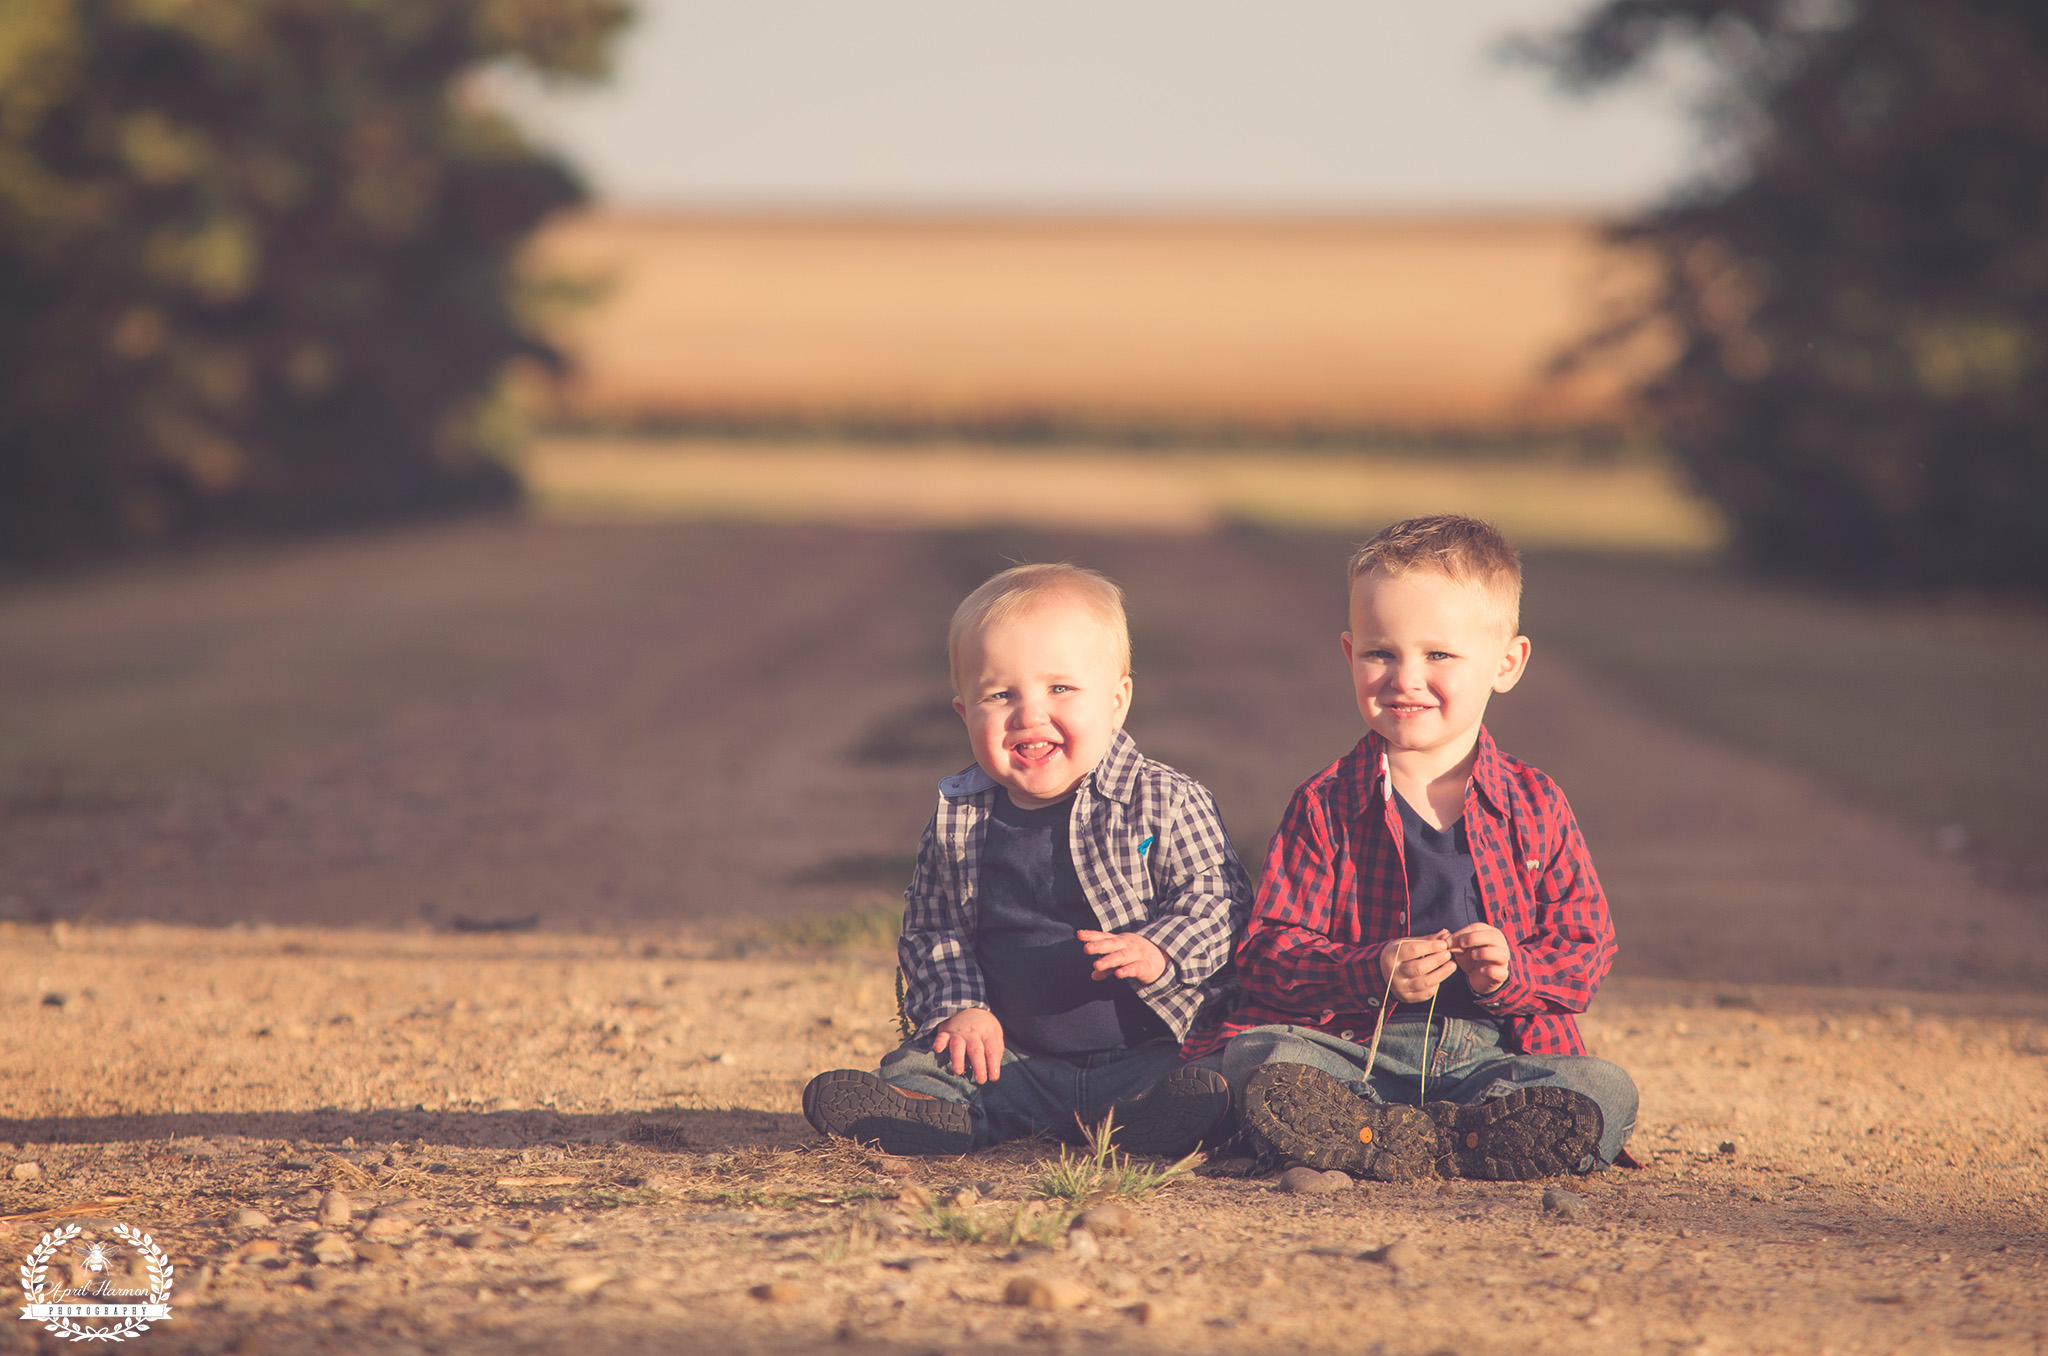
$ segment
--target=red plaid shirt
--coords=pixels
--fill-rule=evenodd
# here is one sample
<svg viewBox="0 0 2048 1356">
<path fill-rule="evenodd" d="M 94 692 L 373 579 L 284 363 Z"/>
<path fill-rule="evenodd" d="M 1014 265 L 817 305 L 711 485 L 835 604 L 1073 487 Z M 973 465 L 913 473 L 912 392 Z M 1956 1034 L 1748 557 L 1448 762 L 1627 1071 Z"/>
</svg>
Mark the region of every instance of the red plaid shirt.
<svg viewBox="0 0 2048 1356">
<path fill-rule="evenodd" d="M 1366 1043 L 1387 987 L 1377 957 L 1387 943 L 1411 935 L 1402 830 L 1389 778 L 1384 740 L 1370 732 L 1355 748 L 1296 791 L 1273 841 L 1246 933 L 1235 951 L 1239 990 L 1222 1023 L 1206 1022 L 1186 1042 L 1185 1057 L 1207 1056 L 1241 1031 L 1272 1023 L 1308 1026 Z M 1463 811 L 1485 919 L 1506 934 L 1512 953 L 1510 976 L 1499 990 L 1476 1001 L 1503 1020 L 1503 1044 L 1523 1053 L 1584 1054 L 1574 1013 L 1585 1010 L 1612 962 L 1616 944 L 1609 911 L 1587 848 L 1561 789 L 1541 771 L 1498 751 L 1483 728 Z"/>
</svg>

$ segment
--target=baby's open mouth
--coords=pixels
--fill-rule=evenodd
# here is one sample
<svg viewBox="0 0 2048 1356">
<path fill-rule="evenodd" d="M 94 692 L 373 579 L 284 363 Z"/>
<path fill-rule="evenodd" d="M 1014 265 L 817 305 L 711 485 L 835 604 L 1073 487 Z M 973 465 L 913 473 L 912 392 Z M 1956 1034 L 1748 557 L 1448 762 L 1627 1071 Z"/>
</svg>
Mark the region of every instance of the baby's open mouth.
<svg viewBox="0 0 2048 1356">
<path fill-rule="evenodd" d="M 1058 743 L 1048 740 L 1036 740 L 1023 742 L 1011 746 L 1011 752 L 1016 756 L 1026 761 L 1042 761 L 1060 748 Z"/>
</svg>

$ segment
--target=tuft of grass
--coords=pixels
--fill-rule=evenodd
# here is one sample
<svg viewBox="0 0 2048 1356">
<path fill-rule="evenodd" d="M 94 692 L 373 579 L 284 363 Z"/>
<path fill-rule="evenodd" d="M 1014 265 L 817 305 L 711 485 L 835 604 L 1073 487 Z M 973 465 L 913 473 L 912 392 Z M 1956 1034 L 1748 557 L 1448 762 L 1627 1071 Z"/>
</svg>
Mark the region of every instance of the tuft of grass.
<svg viewBox="0 0 2048 1356">
<path fill-rule="evenodd" d="M 1114 1146 L 1113 1111 L 1094 1127 L 1082 1127 L 1085 1147 L 1078 1155 L 1063 1145 L 1058 1159 L 1043 1172 L 1036 1187 L 1043 1197 L 1071 1202 L 1076 1213 L 1090 1204 L 1106 1200 L 1143 1201 L 1170 1182 L 1190 1172 L 1202 1159 L 1198 1150 L 1169 1165 L 1135 1164 Z"/>
</svg>

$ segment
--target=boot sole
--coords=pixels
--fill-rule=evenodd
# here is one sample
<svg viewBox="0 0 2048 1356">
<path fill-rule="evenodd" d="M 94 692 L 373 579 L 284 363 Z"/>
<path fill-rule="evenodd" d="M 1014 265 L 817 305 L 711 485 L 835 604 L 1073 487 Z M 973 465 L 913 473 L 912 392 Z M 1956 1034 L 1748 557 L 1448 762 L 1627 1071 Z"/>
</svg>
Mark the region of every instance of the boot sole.
<svg viewBox="0 0 2048 1356">
<path fill-rule="evenodd" d="M 803 1111 L 810 1124 L 822 1134 L 842 1136 L 898 1155 L 963 1155 L 972 1149 L 972 1122 L 966 1104 L 907 1096 L 868 1072 L 839 1069 L 816 1076 L 803 1092 Z"/>
<path fill-rule="evenodd" d="M 1418 1108 L 1385 1106 L 1365 1100 L 1323 1071 L 1299 1064 L 1278 1063 L 1261 1066 L 1245 1081 L 1243 1117 L 1255 1132 L 1282 1154 L 1321 1170 L 1337 1169 L 1374 1180 L 1400 1181 L 1433 1176 L 1446 1148 L 1440 1141 L 1435 1122 Z"/>
<path fill-rule="evenodd" d="M 1146 1092 L 1113 1107 L 1113 1140 L 1117 1147 L 1129 1153 L 1178 1158 L 1194 1150 L 1229 1115 L 1230 1101 L 1228 1081 L 1210 1068 L 1181 1067 Z"/>
<path fill-rule="evenodd" d="M 1571 1173 L 1597 1148 L 1605 1122 L 1597 1103 L 1587 1096 L 1562 1087 L 1521 1088 L 1507 1095 L 1464 1106 L 1436 1102 L 1429 1107 L 1449 1148 L 1438 1169 L 1449 1175 L 1485 1180 L 1528 1180 Z"/>
</svg>

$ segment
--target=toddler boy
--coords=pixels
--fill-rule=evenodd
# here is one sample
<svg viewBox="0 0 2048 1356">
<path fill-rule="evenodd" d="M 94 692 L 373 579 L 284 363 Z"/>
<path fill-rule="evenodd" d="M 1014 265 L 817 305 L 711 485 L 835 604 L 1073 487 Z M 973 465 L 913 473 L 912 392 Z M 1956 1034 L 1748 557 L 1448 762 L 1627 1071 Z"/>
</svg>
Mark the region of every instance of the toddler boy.
<svg viewBox="0 0 2048 1356">
<path fill-rule="evenodd" d="M 1251 890 L 1209 793 L 1191 778 L 1142 756 L 1123 729 L 1132 691 L 1128 633 L 1120 589 L 1101 575 L 1071 566 L 1038 564 L 1007 569 L 978 587 L 956 610 L 947 637 L 957 711 L 964 720 L 977 765 L 940 782 L 940 808 L 922 836 L 898 950 L 912 1039 L 883 1060 L 879 1074 L 844 1069 L 817 1075 L 804 1091 L 804 1113 L 815 1128 L 909 1154 L 960 1153 L 1036 1133 L 1072 1140 L 1114 1110 L 1118 1144 L 1135 1153 L 1183 1154 L 1228 1114 L 1228 1085 L 1214 1069 L 1182 1064 L 1178 1046 L 1201 1009 L 1222 991 Z"/>
<path fill-rule="evenodd" d="M 1576 1023 L 1611 964 L 1615 943 L 1609 912 L 1585 844 L 1561 790 L 1543 773 L 1498 751 L 1482 723 L 1489 697 L 1519 682 L 1531 648 L 1518 626 L 1521 574 L 1518 556 L 1490 524 L 1442 514 L 1394 524 L 1365 543 L 1349 562 L 1349 629 L 1340 637 L 1367 732 L 1355 748 L 1297 790 L 1277 831 L 1237 960 L 1241 996 L 1227 1020 L 1190 1038 L 1187 1056 L 1222 1065 L 1249 1127 L 1284 1156 L 1385 1181 L 1440 1174 L 1515 1180 L 1609 1166 L 1634 1126 L 1638 1091 L 1620 1067 L 1586 1055 Z"/>
</svg>

